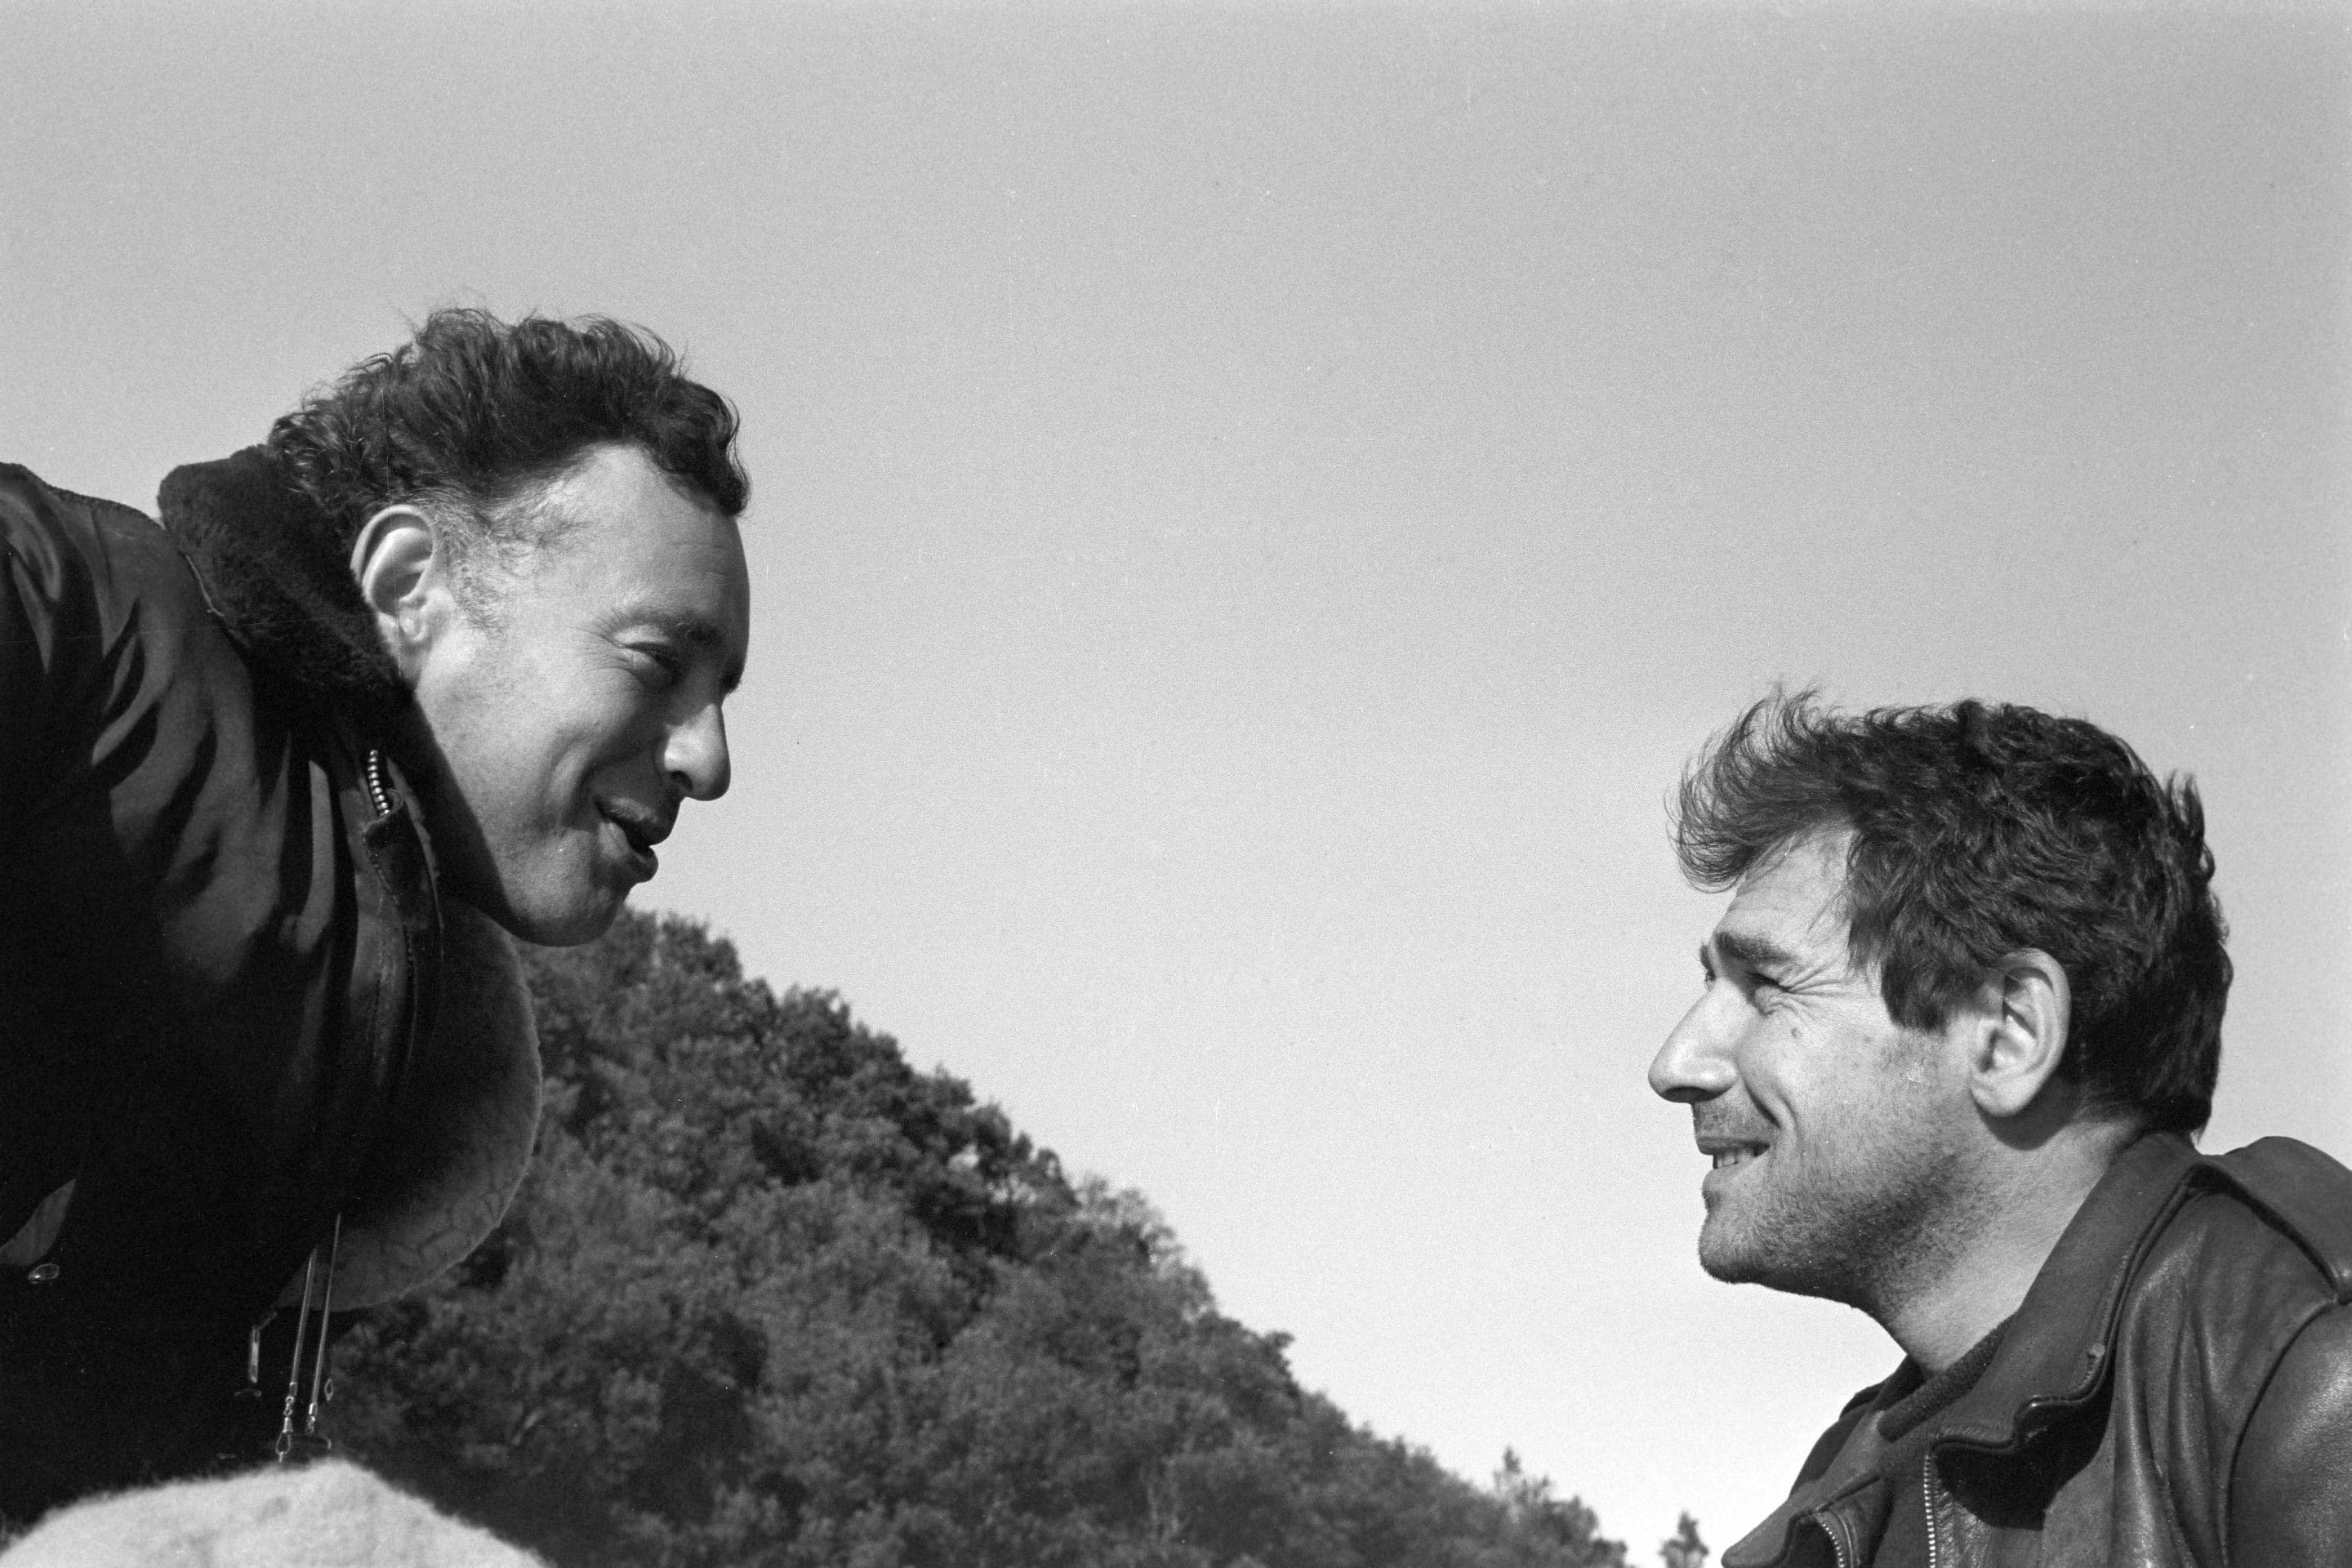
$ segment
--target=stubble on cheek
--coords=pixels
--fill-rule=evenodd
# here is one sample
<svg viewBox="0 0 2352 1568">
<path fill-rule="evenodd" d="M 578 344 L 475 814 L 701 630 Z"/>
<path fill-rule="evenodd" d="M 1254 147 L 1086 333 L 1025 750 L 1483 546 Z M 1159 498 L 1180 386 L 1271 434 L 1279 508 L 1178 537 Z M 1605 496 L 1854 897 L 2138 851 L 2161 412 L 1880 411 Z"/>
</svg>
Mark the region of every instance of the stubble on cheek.
<svg viewBox="0 0 2352 1568">
<path fill-rule="evenodd" d="M 1820 1170 L 1799 1156 L 1784 1140 L 1741 1169 L 1725 1188 L 1710 1195 L 1709 1210 L 1699 1237 L 1702 1266 L 1709 1275 L 1727 1283 L 1758 1283 L 1789 1293 L 1844 1300 L 1858 1251 L 1868 1251 L 1870 1238 L 1853 1233 L 1850 1177 Z"/>
<path fill-rule="evenodd" d="M 1702 1227 L 1699 1251 L 1706 1273 L 1727 1283 L 1756 1283 L 1786 1293 L 1841 1302 L 1877 1317 L 1915 1293 L 1947 1263 L 1956 1243 L 1956 1208 L 1965 1205 L 1955 1151 L 1930 1139 L 1921 1146 L 1885 1151 L 1831 1169 L 1794 1162 L 1749 1191 L 1719 1194 Z"/>
</svg>

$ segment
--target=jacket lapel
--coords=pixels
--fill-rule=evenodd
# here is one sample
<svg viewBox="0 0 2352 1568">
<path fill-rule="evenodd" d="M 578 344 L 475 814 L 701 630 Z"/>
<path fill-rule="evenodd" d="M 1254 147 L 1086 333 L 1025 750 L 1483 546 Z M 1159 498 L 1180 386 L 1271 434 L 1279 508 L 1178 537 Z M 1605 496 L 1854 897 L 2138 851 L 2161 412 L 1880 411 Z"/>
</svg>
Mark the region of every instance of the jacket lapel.
<svg viewBox="0 0 2352 1568">
<path fill-rule="evenodd" d="M 2189 1194 L 2201 1160 L 2184 1138 L 2167 1132 L 2140 1139 L 2117 1158 L 2071 1221 L 2030 1289 L 1983 1376 L 1942 1416 L 1931 1444 L 1936 1449 L 1966 1448 L 1990 1453 L 2013 1452 L 2040 1430 L 2095 1400 L 2105 1383 L 2113 1353 L 2112 1340 L 2130 1282 L 2167 1218 Z"/>
</svg>

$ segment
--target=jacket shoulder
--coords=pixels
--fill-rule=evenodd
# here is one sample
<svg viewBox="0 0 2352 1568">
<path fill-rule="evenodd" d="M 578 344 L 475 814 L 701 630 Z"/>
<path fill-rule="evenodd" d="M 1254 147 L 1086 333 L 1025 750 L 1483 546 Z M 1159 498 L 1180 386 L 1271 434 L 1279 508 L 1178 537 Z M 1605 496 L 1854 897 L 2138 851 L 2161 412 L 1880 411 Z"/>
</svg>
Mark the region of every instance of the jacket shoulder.
<svg viewBox="0 0 2352 1568">
<path fill-rule="evenodd" d="M 2285 1139 L 2273 1139 L 2226 1156 L 2201 1158 L 2189 1173 L 2177 1205 L 2147 1242 L 2134 1266 L 2122 1322 L 2126 1336 L 2168 1344 L 2179 1334 L 2227 1350 L 2228 1359 L 2252 1358 L 2242 1375 L 2267 1361 L 2315 1315 L 2343 1304 L 2352 1269 L 2352 1232 L 2347 1232 L 2346 1205 L 2352 1205 L 2352 1177 L 2323 1153 Z"/>
<path fill-rule="evenodd" d="M 0 465 L 0 709 L 12 742 L 0 761 L 0 792 L 19 815 L 58 791 L 116 743 L 143 744 L 141 718 L 163 703 L 170 672 L 189 665 L 226 666 L 229 648 L 214 626 L 201 587 L 161 526 L 129 507 L 63 491 L 17 465 Z"/>
<path fill-rule="evenodd" d="M 0 505 L 10 516 L 46 521 L 64 515 L 77 515 L 91 523 L 101 518 L 116 522 L 131 521 L 154 528 L 153 521 L 128 505 L 79 494 L 45 480 L 30 469 L 15 463 L 0 462 Z"/>
<path fill-rule="evenodd" d="M 85 496 L 48 483 L 20 465 L 0 463 L 0 551 L 37 605 L 26 611 L 41 618 L 82 616 L 101 623 L 116 619 L 132 604 L 169 605 L 168 617 L 176 622 L 205 614 L 202 587 L 157 521 L 128 505 Z"/>
<path fill-rule="evenodd" d="M 2212 1163 L 2237 1197 L 2301 1248 L 2303 1269 L 2294 1294 L 2302 1296 L 2315 1273 L 2324 1297 L 2266 1369 L 2256 1402 L 2242 1428 L 2231 1468 L 2228 1515 L 2231 1557 L 2238 1562 L 2304 1568 L 2352 1562 L 2352 1468 L 2344 1459 L 2352 1449 L 2352 1171 L 2313 1147 L 2274 1136 L 2221 1157 Z"/>
<path fill-rule="evenodd" d="M 2273 1136 L 2216 1158 L 2211 1166 L 2228 1186 L 2297 1243 L 2328 1283 L 2337 1303 L 2352 1302 L 2352 1171 L 2316 1149 L 2292 1139 Z"/>
<path fill-rule="evenodd" d="M 2193 1561 L 2300 1563 L 2333 1559 L 2249 1556 L 2228 1549 L 2233 1531 L 2232 1480 L 2259 1413 L 2303 1411 L 2308 1401 L 2282 1392 L 2311 1382 L 2305 1376 L 2280 1377 L 2295 1346 L 2313 1328 L 2342 1316 L 2346 1234 L 2334 1206 L 2352 1201 L 2352 1179 L 2338 1163 L 2303 1144 L 2273 1138 L 2225 1156 L 2196 1155 L 2182 1147 L 2175 1194 L 2128 1264 L 2129 1280 L 2120 1317 L 2112 1331 L 2107 1400 L 2098 1408 L 2114 1468 L 2105 1482 L 2083 1493 L 2083 1503 L 2135 1541 L 2159 1541 L 2169 1533 L 2193 1548 Z"/>
</svg>

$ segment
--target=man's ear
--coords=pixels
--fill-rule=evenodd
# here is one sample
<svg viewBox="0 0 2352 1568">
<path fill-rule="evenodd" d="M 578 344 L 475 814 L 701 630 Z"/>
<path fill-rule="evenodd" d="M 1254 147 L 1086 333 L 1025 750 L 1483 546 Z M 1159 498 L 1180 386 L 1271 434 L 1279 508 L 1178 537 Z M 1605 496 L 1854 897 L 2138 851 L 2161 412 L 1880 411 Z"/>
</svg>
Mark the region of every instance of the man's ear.
<svg viewBox="0 0 2352 1568">
<path fill-rule="evenodd" d="M 1987 1116 L 2001 1119 L 2014 1118 L 2028 1110 L 2056 1074 L 2064 1056 L 2071 1021 L 2071 987 L 2063 966 L 2040 950 L 2022 950 L 2003 957 L 1988 981 L 1983 999 L 1988 1008 L 1971 1043 L 1969 1085 L 1973 1100 Z"/>
<path fill-rule="evenodd" d="M 363 600 L 372 611 L 386 647 L 404 676 L 411 679 L 439 626 L 448 585 L 449 565 L 430 520 L 416 507 L 403 502 L 379 510 L 361 529 L 352 548 L 351 565 Z"/>
</svg>

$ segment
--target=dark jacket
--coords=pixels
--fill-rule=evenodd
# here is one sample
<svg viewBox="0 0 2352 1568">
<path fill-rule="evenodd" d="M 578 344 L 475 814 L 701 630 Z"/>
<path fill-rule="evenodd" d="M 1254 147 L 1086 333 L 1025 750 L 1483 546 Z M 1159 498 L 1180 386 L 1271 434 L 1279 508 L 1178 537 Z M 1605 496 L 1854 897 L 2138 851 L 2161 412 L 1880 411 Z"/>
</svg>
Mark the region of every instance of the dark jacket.
<svg viewBox="0 0 2352 1568">
<path fill-rule="evenodd" d="M 2314 1568 L 2352 1565 L 2352 1173 L 2305 1144 L 2273 1137 L 2219 1158 L 2200 1156 L 2182 1137 L 2142 1138 L 2119 1158 L 2069 1225 L 1975 1385 L 1903 1444 L 1918 1445 L 1933 1568 L 2024 1564 Z M 1724 1568 L 1871 1563 L 1895 1500 L 1874 1389 L 1864 1391 L 1816 1445 L 1786 1503 L 1722 1558 Z"/>
<path fill-rule="evenodd" d="M 257 449 L 170 476 L 162 526 L 130 509 L 59 491 L 17 467 L 0 465 L 0 1516 L 21 1518 L 71 1493 L 184 1471 L 211 1457 L 218 1402 L 243 1381 L 247 1331 L 286 1297 L 338 1213 L 345 1217 L 339 1303 L 377 1300 L 447 1266 L 493 1225 L 526 1160 L 536 1101 L 536 1054 L 511 947 L 480 917 L 436 896 L 430 841 L 383 738 L 406 698 L 342 563 Z"/>
</svg>

